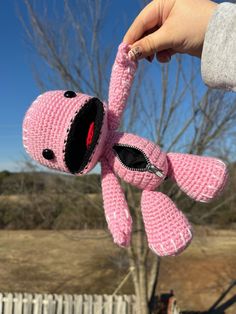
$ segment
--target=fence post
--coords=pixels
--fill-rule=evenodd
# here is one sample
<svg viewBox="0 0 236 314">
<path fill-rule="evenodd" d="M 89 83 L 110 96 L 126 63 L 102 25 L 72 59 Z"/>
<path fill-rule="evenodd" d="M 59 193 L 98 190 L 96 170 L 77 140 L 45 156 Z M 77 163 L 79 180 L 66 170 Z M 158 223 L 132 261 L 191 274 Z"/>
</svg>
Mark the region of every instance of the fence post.
<svg viewBox="0 0 236 314">
<path fill-rule="evenodd" d="M 62 314 L 63 312 L 63 299 L 62 295 L 58 295 L 56 294 L 54 295 L 55 301 L 57 304 L 55 307 L 56 309 L 56 314 Z"/>
<path fill-rule="evenodd" d="M 83 314 L 83 299 L 81 295 L 76 295 L 75 298 L 75 305 L 74 303 L 75 309 L 74 307 L 75 311 L 74 314 Z"/>
<path fill-rule="evenodd" d="M 0 313 L 3 313 L 3 296 L 1 292 L 0 295 Z"/>
<path fill-rule="evenodd" d="M 32 298 L 33 300 L 32 294 L 26 293 L 24 293 L 23 296 L 23 300 L 22 304 L 23 308 L 23 312 L 21 313 L 26 314 L 31 314 L 32 304 Z M 15 305 L 17 301 L 17 296 L 15 294 L 14 300 L 15 298 Z M 18 314 L 20 312 L 16 313 Z"/>
<path fill-rule="evenodd" d="M 65 294 L 64 297 L 64 314 L 72 314 L 72 296 L 70 295 Z"/>
<path fill-rule="evenodd" d="M 88 296 L 89 295 L 85 294 L 83 296 L 83 314 L 88 314 Z"/>
<path fill-rule="evenodd" d="M 43 304 L 42 295 L 38 294 L 36 294 L 35 297 L 35 306 L 34 310 L 35 310 L 34 314 L 42 314 Z"/>
<path fill-rule="evenodd" d="M 101 295 L 94 295 L 94 314 L 99 314 L 103 313 L 103 296 Z"/>
<path fill-rule="evenodd" d="M 10 293 L 9 293 L 4 297 L 5 309 L 5 314 L 12 314 L 13 304 L 13 295 Z"/>
</svg>

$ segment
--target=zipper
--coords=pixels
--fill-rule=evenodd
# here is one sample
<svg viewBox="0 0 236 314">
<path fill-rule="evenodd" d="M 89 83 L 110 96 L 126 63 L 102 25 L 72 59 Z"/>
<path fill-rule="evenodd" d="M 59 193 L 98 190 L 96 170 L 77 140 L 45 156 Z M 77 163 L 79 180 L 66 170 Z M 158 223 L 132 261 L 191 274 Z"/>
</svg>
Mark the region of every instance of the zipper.
<svg viewBox="0 0 236 314">
<path fill-rule="evenodd" d="M 150 162 L 149 158 L 147 156 L 141 149 L 137 147 L 132 145 L 122 144 L 116 144 L 113 146 L 119 146 L 132 148 L 137 150 L 142 153 L 147 163 L 146 167 L 144 168 L 134 168 L 126 166 L 122 161 L 119 156 L 119 155 L 113 147 L 113 150 L 117 157 L 123 166 L 129 170 L 136 171 L 144 172 L 147 171 L 154 174 L 159 177 L 162 178 L 164 175 L 162 171 Z"/>
</svg>

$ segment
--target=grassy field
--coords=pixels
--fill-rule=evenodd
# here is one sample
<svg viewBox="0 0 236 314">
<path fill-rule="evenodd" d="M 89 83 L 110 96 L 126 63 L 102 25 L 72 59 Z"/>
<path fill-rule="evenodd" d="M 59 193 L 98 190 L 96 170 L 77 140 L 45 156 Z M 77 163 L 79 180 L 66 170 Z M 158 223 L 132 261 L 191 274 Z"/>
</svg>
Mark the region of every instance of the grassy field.
<svg viewBox="0 0 236 314">
<path fill-rule="evenodd" d="M 0 292 L 19 292 L 82 293 L 112 293 L 127 272 L 127 264 L 123 252 L 113 244 L 111 239 L 104 231 L 0 231 Z M 159 284 L 159 292 L 166 292 L 173 288 L 182 309 L 190 310 L 205 310 L 209 308 L 227 287 L 233 279 L 236 279 L 236 231 L 214 230 L 207 228 L 195 228 L 196 232 L 192 245 L 180 256 L 163 258 Z M 121 293 L 133 293 L 131 278 L 122 289 Z M 226 313 L 236 314 L 236 303 Z M 227 297 L 226 300 L 236 294 L 236 286 Z"/>
</svg>

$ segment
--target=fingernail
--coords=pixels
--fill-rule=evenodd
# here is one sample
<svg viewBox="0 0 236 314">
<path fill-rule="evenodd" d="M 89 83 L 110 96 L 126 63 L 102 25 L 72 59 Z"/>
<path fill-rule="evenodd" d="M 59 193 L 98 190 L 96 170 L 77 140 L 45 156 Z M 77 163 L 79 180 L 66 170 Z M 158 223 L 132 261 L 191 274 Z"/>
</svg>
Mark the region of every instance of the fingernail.
<svg viewBox="0 0 236 314">
<path fill-rule="evenodd" d="M 150 55 L 152 56 L 149 56 L 145 59 L 147 59 L 147 62 L 148 60 L 151 64 L 154 58 L 154 55 Z"/>
<path fill-rule="evenodd" d="M 141 47 L 138 46 L 133 48 L 129 51 L 128 55 L 129 59 L 133 61 L 135 61 L 142 57 L 142 54 Z"/>
</svg>

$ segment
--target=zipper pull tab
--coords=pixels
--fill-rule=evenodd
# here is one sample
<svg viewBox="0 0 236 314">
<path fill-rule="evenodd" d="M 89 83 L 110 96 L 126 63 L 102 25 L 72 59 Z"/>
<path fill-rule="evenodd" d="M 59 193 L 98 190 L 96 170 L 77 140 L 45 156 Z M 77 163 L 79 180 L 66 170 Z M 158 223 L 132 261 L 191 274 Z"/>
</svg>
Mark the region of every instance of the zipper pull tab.
<svg viewBox="0 0 236 314">
<path fill-rule="evenodd" d="M 162 178 L 164 176 L 163 172 L 154 165 L 149 163 L 147 166 L 147 170 L 151 173 L 153 173 L 159 177 Z"/>
</svg>

